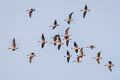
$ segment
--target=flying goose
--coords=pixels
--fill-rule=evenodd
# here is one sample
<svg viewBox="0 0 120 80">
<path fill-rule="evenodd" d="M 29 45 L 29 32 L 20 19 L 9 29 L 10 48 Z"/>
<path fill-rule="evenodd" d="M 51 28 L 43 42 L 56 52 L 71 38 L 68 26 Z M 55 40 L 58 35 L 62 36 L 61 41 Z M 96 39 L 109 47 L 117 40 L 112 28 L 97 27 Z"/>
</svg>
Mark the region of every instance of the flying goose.
<svg viewBox="0 0 120 80">
<path fill-rule="evenodd" d="M 79 10 L 83 12 L 83 18 L 85 18 L 87 12 L 91 10 L 88 10 L 87 5 L 84 6 L 86 7 L 82 10 Z"/>
<path fill-rule="evenodd" d="M 70 26 L 70 22 L 74 20 L 71 20 L 73 12 L 71 12 L 68 17 L 65 21 L 67 21 L 67 22 Z"/>
<path fill-rule="evenodd" d="M 55 29 L 58 25 L 59 26 L 61 25 L 57 24 L 57 20 L 56 20 L 53 22 L 55 23 L 49 26 L 53 28 L 51 29 Z"/>
<path fill-rule="evenodd" d="M 58 44 L 58 50 L 60 50 L 61 45 L 65 44 L 61 42 L 61 39 L 59 34 L 57 35 L 58 37 L 57 46 Z"/>
<path fill-rule="evenodd" d="M 100 64 L 100 61 L 99 60 L 103 58 L 100 56 L 101 52 L 98 52 L 96 57 L 93 57 L 93 59 L 96 59 L 97 63 Z"/>
<path fill-rule="evenodd" d="M 53 46 L 56 46 L 58 35 L 55 35 L 53 38 L 53 42 L 52 41 L 51 44 L 53 43 L 55 45 Z"/>
<path fill-rule="evenodd" d="M 41 39 L 43 40 L 39 41 L 41 44 L 42 49 L 43 48 L 46 42 L 47 44 L 47 41 L 45 41 L 45 38 L 43 33 Z"/>
<path fill-rule="evenodd" d="M 74 50 L 75 50 L 76 53 L 78 53 L 78 50 L 81 48 L 78 48 L 78 46 L 76 42 L 74 42 L 74 48 L 70 48 Z"/>
<path fill-rule="evenodd" d="M 67 58 L 67 62 L 69 63 L 70 57 L 72 57 L 72 54 L 71 56 L 69 52 L 68 50 L 66 56 L 63 56 Z"/>
<path fill-rule="evenodd" d="M 13 38 L 12 44 L 11 48 L 8 49 L 12 49 L 10 50 L 14 51 L 19 48 L 16 48 L 16 45 L 15 38 Z"/>
<path fill-rule="evenodd" d="M 86 48 L 91 48 L 93 51 L 93 47 L 94 48 L 96 47 L 93 45 L 91 45 Z"/>
<path fill-rule="evenodd" d="M 63 40 L 66 40 L 66 45 L 68 48 L 69 40 L 72 40 L 69 38 L 70 34 L 69 36 L 68 31 L 70 27 L 68 27 L 65 31 L 64 35 L 61 35 L 65 37 L 64 38 Z"/>
<path fill-rule="evenodd" d="M 112 71 L 111 67 L 115 65 L 111 63 L 113 62 L 112 61 L 108 61 L 108 64 L 107 64 L 103 66 L 107 66 L 110 71 Z"/>
<path fill-rule="evenodd" d="M 29 9 L 31 10 L 26 10 L 29 11 L 29 17 L 31 18 L 33 11 L 35 11 L 35 9 L 33 8 Z"/>
<path fill-rule="evenodd" d="M 32 53 L 26 56 L 30 56 L 29 57 L 30 65 L 32 61 L 32 58 L 36 56 L 34 53 Z"/>
</svg>

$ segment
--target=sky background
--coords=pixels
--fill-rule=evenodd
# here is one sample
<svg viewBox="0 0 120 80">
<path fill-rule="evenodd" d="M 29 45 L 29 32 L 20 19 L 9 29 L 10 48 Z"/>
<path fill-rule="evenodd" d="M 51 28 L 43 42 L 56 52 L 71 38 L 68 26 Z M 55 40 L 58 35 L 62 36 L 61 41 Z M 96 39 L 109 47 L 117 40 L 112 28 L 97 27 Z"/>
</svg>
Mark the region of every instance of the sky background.
<svg viewBox="0 0 120 80">
<path fill-rule="evenodd" d="M 0 59 L 0 80 L 97 80 L 120 80 L 120 46 L 119 48 L 120 42 L 120 36 L 119 38 L 120 32 L 120 10 L 119 12 L 120 4 L 120 0 L 0 0 L 0 11 L 1 9 L 0 16 L 0 48 L 1 52 Z M 56 34 L 64 35 L 64 31 L 67 27 L 71 27 L 70 28 L 69 32 L 71 40 L 68 48 L 64 44 L 59 51 L 50 42 L 52 41 L 51 37 L 52 37 Z M 76 54 L 74 50 L 70 50 L 73 46 L 74 41 L 76 41 L 79 47 L 84 47 L 84 53 L 86 56 L 81 60 L 82 62 L 78 64 L 73 62 L 76 58 Z M 11 45 L 12 41 L 15 36 L 18 49 L 14 52 L 8 49 Z M 86 3 L 91 11 L 87 13 L 85 19 L 82 18 L 82 12 L 79 11 L 84 8 Z M 101 60 L 101 64 L 97 64 L 96 61 L 91 57 L 95 57 L 98 51 L 101 51 L 101 55 L 103 59 Z M 46 44 L 42 50 L 41 45 L 38 41 L 42 39 L 41 38 L 42 33 L 44 34 L 46 39 L 49 43 Z M 72 17 L 73 21 L 70 26 L 64 21 L 72 11 L 74 13 Z M 110 59 L 115 66 L 112 68 L 112 72 L 109 71 L 108 68 L 104 66 Z M 32 51 L 37 55 L 33 59 L 32 64 L 29 63 L 29 59 L 27 55 L 31 53 Z M 68 64 L 65 57 L 67 49 L 73 56 Z M 58 27 L 53 30 L 49 26 L 54 23 L 55 18 L 61 26 Z M 30 20 L 27 10 L 31 8 L 35 8 L 37 10 L 33 14 Z M 92 44 L 96 47 L 94 50 L 88 49 L 85 47 Z"/>
</svg>

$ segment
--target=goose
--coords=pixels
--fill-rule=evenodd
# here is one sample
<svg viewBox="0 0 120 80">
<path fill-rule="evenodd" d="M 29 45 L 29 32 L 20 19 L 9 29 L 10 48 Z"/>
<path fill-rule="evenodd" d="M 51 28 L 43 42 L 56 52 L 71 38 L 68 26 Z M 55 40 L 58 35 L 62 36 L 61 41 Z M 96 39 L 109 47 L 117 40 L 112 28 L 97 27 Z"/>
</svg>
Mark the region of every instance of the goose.
<svg viewBox="0 0 120 80">
<path fill-rule="evenodd" d="M 53 43 L 55 45 L 53 46 L 56 46 L 58 35 L 55 35 L 53 38 L 53 42 L 52 41 L 51 44 Z"/>
<path fill-rule="evenodd" d="M 70 36 L 68 33 L 68 31 L 70 27 L 68 27 L 65 31 L 64 35 L 61 36 L 64 36 L 64 40 L 65 39 L 69 36 Z"/>
<path fill-rule="evenodd" d="M 91 45 L 86 48 L 91 48 L 93 51 L 93 47 L 94 48 L 96 47 L 93 45 Z"/>
<path fill-rule="evenodd" d="M 43 48 L 46 42 L 47 44 L 47 41 L 45 41 L 45 38 L 43 33 L 42 32 L 42 36 L 41 39 L 43 40 L 39 41 L 41 44 L 42 49 Z"/>
<path fill-rule="evenodd" d="M 72 40 L 69 38 L 70 34 L 69 36 L 68 31 L 70 27 L 68 27 L 65 31 L 64 35 L 61 35 L 65 37 L 64 38 L 63 40 L 66 40 L 66 45 L 68 48 L 69 40 Z"/>
<path fill-rule="evenodd" d="M 70 48 L 74 50 L 75 50 L 76 53 L 78 53 L 78 50 L 81 48 L 78 48 L 78 46 L 76 42 L 74 42 L 74 48 Z"/>
<path fill-rule="evenodd" d="M 70 36 L 66 37 L 65 41 L 66 39 L 66 45 L 68 48 L 69 43 L 69 40 L 72 40 L 68 37 Z"/>
<path fill-rule="evenodd" d="M 80 54 L 79 52 L 77 56 L 81 58 L 84 58 L 82 57 L 86 55 L 84 54 L 83 53 L 83 46 L 80 50 Z"/>
<path fill-rule="evenodd" d="M 113 62 L 112 61 L 108 61 L 108 64 L 107 64 L 103 66 L 107 66 L 110 71 L 112 72 L 112 71 L 111 67 L 115 65 L 111 63 Z"/>
<path fill-rule="evenodd" d="M 96 59 L 97 63 L 100 64 L 100 61 L 99 60 L 103 58 L 100 56 L 101 52 L 98 52 L 96 57 L 93 57 L 93 59 Z"/>
<path fill-rule="evenodd" d="M 71 20 L 73 12 L 71 12 L 68 17 L 65 21 L 67 21 L 67 22 L 70 26 L 70 22 L 74 20 Z"/>
<path fill-rule="evenodd" d="M 57 20 L 55 20 L 53 25 L 51 25 L 49 26 L 53 28 L 51 29 L 55 29 L 58 25 L 59 26 L 61 25 L 57 24 Z"/>
<path fill-rule="evenodd" d="M 29 57 L 30 65 L 32 61 L 32 58 L 36 56 L 34 53 L 32 53 L 26 56 L 30 56 Z"/>
<path fill-rule="evenodd" d="M 81 62 L 79 59 L 79 57 L 77 57 L 76 61 L 73 61 L 77 63 Z"/>
<path fill-rule="evenodd" d="M 61 39 L 59 34 L 57 35 L 58 37 L 57 46 L 58 44 L 58 50 L 60 50 L 61 45 L 65 44 L 61 42 Z"/>
<path fill-rule="evenodd" d="M 10 50 L 14 51 L 19 48 L 16 48 L 16 45 L 15 38 L 13 38 L 12 44 L 11 48 L 8 49 L 12 49 Z"/>
<path fill-rule="evenodd" d="M 68 50 L 66 56 L 63 56 L 67 58 L 67 62 L 69 63 L 70 57 L 72 57 L 72 54 L 71 56 L 69 52 Z"/>
<path fill-rule="evenodd" d="M 79 10 L 83 12 L 83 18 L 85 18 L 87 12 L 91 10 L 88 10 L 87 5 L 84 6 L 86 7 L 82 10 Z"/>
<path fill-rule="evenodd" d="M 33 8 L 29 9 L 31 10 L 26 10 L 29 11 L 29 17 L 31 18 L 33 11 L 35 11 L 35 9 Z"/>
</svg>

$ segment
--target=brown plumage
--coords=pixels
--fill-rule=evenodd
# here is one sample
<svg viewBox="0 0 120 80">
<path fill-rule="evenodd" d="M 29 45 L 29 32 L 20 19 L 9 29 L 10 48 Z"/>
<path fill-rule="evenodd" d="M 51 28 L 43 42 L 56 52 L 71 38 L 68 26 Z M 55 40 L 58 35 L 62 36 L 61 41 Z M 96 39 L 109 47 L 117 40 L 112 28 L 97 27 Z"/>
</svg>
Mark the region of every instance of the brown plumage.
<svg viewBox="0 0 120 80">
<path fill-rule="evenodd" d="M 51 29 L 55 29 L 58 25 L 59 26 L 61 25 L 57 24 L 57 20 L 55 20 L 53 25 L 51 25 L 49 26 L 53 28 Z"/>
<path fill-rule="evenodd" d="M 30 53 L 32 54 L 26 56 L 29 56 L 29 62 L 31 63 L 32 62 L 32 58 L 37 55 L 33 54 L 35 53 Z"/>
<path fill-rule="evenodd" d="M 69 36 L 68 31 L 70 27 L 68 27 L 65 31 L 64 35 L 61 35 L 65 37 L 64 38 L 63 40 L 66 40 L 66 45 L 68 48 L 69 40 L 72 40 L 69 38 L 70 34 Z"/>
<path fill-rule="evenodd" d="M 93 45 L 91 45 L 86 48 L 91 48 L 93 51 L 93 47 L 94 48 L 96 47 Z"/>
<path fill-rule="evenodd" d="M 81 10 L 83 13 L 83 18 L 85 18 L 87 12 L 91 10 L 88 10 L 87 5 L 84 6 L 86 7 L 82 10 Z"/>
<path fill-rule="evenodd" d="M 74 42 L 74 48 L 70 48 L 74 50 L 75 50 L 76 53 L 78 53 L 78 50 L 81 48 L 78 48 L 78 46 L 76 42 Z"/>
<path fill-rule="evenodd" d="M 58 50 L 60 50 L 62 44 L 65 44 L 61 42 L 61 39 L 59 34 L 57 35 L 58 39 L 57 43 L 58 47 Z"/>
<path fill-rule="evenodd" d="M 43 48 L 46 42 L 47 44 L 47 41 L 45 41 L 45 38 L 43 33 L 41 39 L 43 40 L 39 41 L 41 44 L 42 49 Z"/>
<path fill-rule="evenodd" d="M 100 55 L 101 53 L 102 52 L 98 52 L 96 58 L 97 63 L 100 64 L 100 59 L 102 59 Z"/>
<path fill-rule="evenodd" d="M 113 62 L 112 61 L 108 61 L 108 64 L 104 65 L 108 67 L 108 68 L 112 73 L 112 71 L 111 67 L 115 65 L 111 63 Z"/>
<path fill-rule="evenodd" d="M 10 50 L 14 51 L 19 48 L 16 48 L 16 45 L 15 38 L 13 38 L 12 44 L 11 48 L 8 49 L 12 49 Z"/>
<path fill-rule="evenodd" d="M 71 12 L 68 17 L 67 20 L 64 21 L 68 21 L 67 22 L 70 26 L 70 22 L 74 20 L 71 20 L 73 12 Z"/>
<path fill-rule="evenodd" d="M 67 62 L 69 63 L 70 58 L 72 55 L 71 56 L 68 50 L 66 56 L 63 56 L 67 58 Z"/>
<path fill-rule="evenodd" d="M 29 11 L 29 17 L 31 18 L 33 11 L 35 11 L 35 9 L 33 8 L 29 9 L 31 10 L 26 10 Z"/>
</svg>

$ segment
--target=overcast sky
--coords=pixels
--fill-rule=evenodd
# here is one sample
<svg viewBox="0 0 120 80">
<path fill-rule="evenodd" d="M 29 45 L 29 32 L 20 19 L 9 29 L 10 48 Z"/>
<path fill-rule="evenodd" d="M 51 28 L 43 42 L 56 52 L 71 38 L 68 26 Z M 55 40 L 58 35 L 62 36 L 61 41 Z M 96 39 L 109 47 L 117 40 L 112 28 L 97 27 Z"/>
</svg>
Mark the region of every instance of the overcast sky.
<svg viewBox="0 0 120 80">
<path fill-rule="evenodd" d="M 0 80 L 97 80 L 120 80 L 120 46 L 119 48 L 120 42 L 120 10 L 119 12 L 120 4 L 120 0 L 0 0 L 0 37 L 1 35 L 0 42 L 0 47 L 1 51 L 0 60 Z M 64 31 L 67 27 L 71 27 L 70 28 L 69 32 L 71 40 L 68 48 L 64 44 L 59 51 L 50 42 L 52 41 L 51 37 L 52 37 L 56 34 L 64 35 Z M 73 45 L 74 41 L 76 41 L 79 47 L 83 47 L 84 52 L 85 56 L 81 61 L 81 63 L 75 63 L 72 61 L 76 60 L 76 55 L 75 51 L 70 49 L 74 46 Z M 16 44 L 19 49 L 14 52 L 8 49 L 11 45 L 13 38 L 17 39 L 16 40 Z M 48 42 L 42 50 L 41 45 L 38 41 L 42 39 L 41 38 L 42 33 L 44 34 L 46 39 Z M 101 64 L 96 63 L 95 59 L 91 59 L 101 50 L 101 58 L 102 56 Z M 70 12 L 74 12 L 72 17 L 73 21 L 70 26 L 64 21 L 68 16 Z M 86 15 L 85 19 L 82 18 L 83 13 L 79 10 L 83 9 L 86 4 L 90 10 Z M 67 49 L 73 55 L 71 58 L 69 65 L 64 57 L 65 56 Z M 111 73 L 105 65 L 110 59 L 115 66 L 111 68 L 113 69 Z M 27 55 L 31 53 L 32 51 L 37 55 L 33 59 L 31 64 L 29 63 L 29 59 Z M 31 8 L 35 8 L 37 10 L 33 14 L 30 20 L 27 10 Z M 60 25 L 52 31 L 50 25 L 54 23 L 55 18 Z M 85 48 L 92 44 L 95 45 L 96 48 L 92 50 Z M 66 41 L 61 41 L 64 42 Z"/>
</svg>

